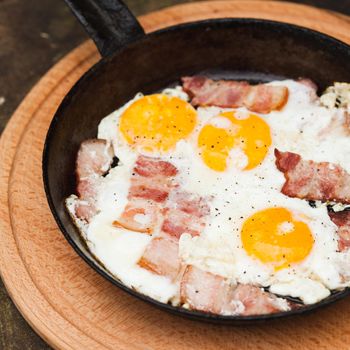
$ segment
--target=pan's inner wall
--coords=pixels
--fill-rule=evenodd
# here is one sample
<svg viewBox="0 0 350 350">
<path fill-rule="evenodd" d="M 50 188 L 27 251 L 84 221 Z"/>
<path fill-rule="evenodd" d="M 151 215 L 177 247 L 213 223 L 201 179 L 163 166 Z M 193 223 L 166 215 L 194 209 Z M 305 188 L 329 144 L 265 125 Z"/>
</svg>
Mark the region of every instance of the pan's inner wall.
<svg viewBox="0 0 350 350">
<path fill-rule="evenodd" d="M 239 20 L 227 19 L 200 22 L 196 24 L 185 25 L 152 34 L 135 43 L 98 65 L 81 80 L 69 94 L 56 114 L 47 139 L 44 169 L 46 187 L 52 208 L 61 227 L 87 257 L 93 260 L 82 242 L 64 207 L 64 199 L 75 191 L 75 158 L 79 145 L 83 140 L 96 137 L 98 124 L 102 118 L 125 103 L 138 92 L 151 93 L 177 82 L 181 76 L 202 73 L 217 77 L 243 79 L 254 81 L 267 81 L 280 78 L 293 78 L 306 77 L 315 81 L 321 90 L 335 81 L 350 81 L 350 51 L 347 46 L 312 32 L 283 24 L 256 20 Z"/>
</svg>

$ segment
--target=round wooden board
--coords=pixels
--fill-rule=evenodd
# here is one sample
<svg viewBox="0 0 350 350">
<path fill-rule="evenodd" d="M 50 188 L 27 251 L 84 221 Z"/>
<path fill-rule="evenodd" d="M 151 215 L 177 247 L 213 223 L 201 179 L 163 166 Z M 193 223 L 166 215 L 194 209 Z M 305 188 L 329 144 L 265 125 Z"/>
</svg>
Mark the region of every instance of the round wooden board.
<svg viewBox="0 0 350 350">
<path fill-rule="evenodd" d="M 0 151 L 1 162 L 0 177 L 1 198 L 0 209 L 0 265 L 1 275 L 12 298 L 23 315 L 36 331 L 55 349 L 215 349 L 293 349 L 298 348 L 347 349 L 350 342 L 350 298 L 309 315 L 248 327 L 236 327 L 216 326 L 183 319 L 163 312 L 122 292 L 92 270 L 72 249 L 58 229 L 48 207 L 43 188 L 41 173 L 41 159 L 44 140 L 51 119 L 58 105 L 70 88 L 87 69 L 100 58 L 92 42 L 87 42 L 76 49 L 51 69 L 32 90 L 14 114 L 1 138 Z M 215 1 L 181 5 L 143 16 L 141 21 L 147 31 L 177 23 L 212 17 L 252 17 L 273 19 L 303 25 L 329 34 L 350 43 L 350 21 L 347 17 L 301 5 L 266 1 Z"/>
</svg>

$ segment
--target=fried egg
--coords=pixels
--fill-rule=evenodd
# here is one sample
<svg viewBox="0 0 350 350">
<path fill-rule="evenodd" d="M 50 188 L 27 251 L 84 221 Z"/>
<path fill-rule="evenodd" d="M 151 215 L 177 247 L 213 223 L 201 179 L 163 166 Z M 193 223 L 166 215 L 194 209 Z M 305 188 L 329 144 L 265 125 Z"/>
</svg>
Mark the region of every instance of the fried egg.
<svg viewBox="0 0 350 350">
<path fill-rule="evenodd" d="M 262 118 L 254 114 L 244 113 L 237 113 L 233 112 L 224 112 L 212 118 L 207 125 L 203 126 L 199 134 L 198 141 L 198 147 L 201 151 L 202 158 L 205 164 L 212 169 L 218 171 L 225 171 L 227 168 L 227 160 L 232 149 L 239 149 L 246 155 L 247 163 L 243 169 L 249 170 L 257 166 L 264 159 L 271 144 L 270 128 Z"/>
<path fill-rule="evenodd" d="M 154 153 L 154 150 L 162 152 L 167 152 L 174 148 L 178 141 L 186 138 L 193 130 L 196 124 L 197 117 L 195 109 L 188 103 L 180 98 L 162 94 L 153 94 L 155 95 L 144 96 L 133 103 L 122 113 L 119 123 L 119 130 L 125 139 L 133 148 L 140 149 L 147 152 Z"/>
<path fill-rule="evenodd" d="M 312 248 L 314 239 L 311 231 L 308 225 L 303 221 L 298 220 L 291 211 L 283 207 L 272 207 L 255 213 L 245 220 L 241 230 L 241 237 L 243 248 L 248 255 L 258 259 L 263 263 L 272 265 L 276 271 L 301 262 L 309 255 Z"/>
<path fill-rule="evenodd" d="M 298 297 L 306 304 L 315 303 L 327 297 L 330 292 L 350 285 L 350 276 L 344 278 L 344 271 L 350 267 L 350 256 L 337 251 L 337 227 L 330 219 L 325 206 L 311 207 L 307 201 L 282 195 L 281 190 L 285 180 L 283 174 L 276 168 L 274 149 L 298 153 L 305 159 L 337 163 L 350 173 L 350 152 L 349 137 L 339 125 L 339 121 L 343 116 L 341 111 L 333 106 L 325 106 L 317 99 L 313 99 L 310 88 L 295 81 L 288 80 L 271 82 L 270 84 L 287 86 L 289 90 L 289 100 L 283 109 L 262 115 L 250 111 L 245 108 L 191 107 L 188 96 L 180 87 L 145 96 L 139 93 L 123 106 L 102 120 L 98 129 L 98 137 L 111 143 L 119 163 L 102 181 L 97 201 L 98 213 L 84 230 L 84 235 L 90 249 L 109 271 L 126 285 L 163 302 L 180 303 L 176 298 L 178 286 L 168 278 L 142 268 L 137 264 L 151 239 L 150 235 L 137 233 L 113 226 L 113 222 L 125 209 L 134 164 L 139 154 L 160 158 L 173 164 L 178 170 L 177 181 L 184 190 L 209 198 L 210 212 L 205 229 L 200 236 L 193 237 L 185 232 L 179 239 L 179 255 L 183 262 L 224 277 L 233 283 L 247 283 L 263 287 L 278 295 Z"/>
</svg>

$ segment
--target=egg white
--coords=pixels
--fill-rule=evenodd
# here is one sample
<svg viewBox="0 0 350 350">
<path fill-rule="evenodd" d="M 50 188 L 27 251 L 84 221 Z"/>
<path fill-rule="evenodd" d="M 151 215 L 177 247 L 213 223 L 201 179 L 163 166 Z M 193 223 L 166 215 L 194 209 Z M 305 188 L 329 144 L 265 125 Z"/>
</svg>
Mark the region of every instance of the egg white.
<svg viewBox="0 0 350 350">
<path fill-rule="evenodd" d="M 313 101 L 310 98 L 310 88 L 304 85 L 294 81 L 283 81 L 271 83 L 274 85 L 282 85 L 287 86 L 290 92 L 288 102 L 282 111 L 273 111 L 264 117 L 271 127 L 275 144 L 282 151 L 287 151 L 300 154 L 304 159 L 308 159 L 320 162 L 324 161 L 338 164 L 343 167 L 346 171 L 350 172 L 350 158 L 349 135 L 343 126 L 346 109 L 340 109 L 333 107 L 328 108 L 322 105 L 319 100 Z"/>
</svg>

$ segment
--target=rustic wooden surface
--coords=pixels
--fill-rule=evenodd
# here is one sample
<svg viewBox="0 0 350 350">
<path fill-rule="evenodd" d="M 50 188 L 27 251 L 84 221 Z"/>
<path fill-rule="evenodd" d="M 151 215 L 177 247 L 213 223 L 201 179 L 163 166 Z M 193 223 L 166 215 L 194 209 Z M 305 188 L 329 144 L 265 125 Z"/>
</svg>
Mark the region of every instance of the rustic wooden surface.
<svg viewBox="0 0 350 350">
<path fill-rule="evenodd" d="M 9 170 L 17 142 L 21 139 L 21 145 L 15 161 L 15 176 L 11 178 L 11 198 L 14 228 L 20 221 L 21 228 L 17 233 L 17 250 L 26 250 L 27 254 L 17 257 L 11 255 L 11 261 L 18 264 L 6 283 L 15 277 L 16 288 L 29 288 L 20 272 L 21 259 L 24 266 L 36 279 L 43 273 L 38 268 L 38 255 L 44 241 L 51 247 L 45 251 L 44 257 L 55 260 L 71 259 L 72 264 L 83 271 L 80 277 L 68 274 L 75 282 L 70 285 L 56 272 L 67 273 L 68 266 L 60 270 L 50 260 L 45 266 L 47 277 L 40 282 L 60 288 L 71 303 L 84 284 L 88 283 L 91 288 L 88 292 L 89 300 L 81 300 L 72 307 L 58 305 L 54 299 L 49 306 L 39 302 L 40 298 L 34 298 L 24 295 L 14 295 L 14 299 L 26 315 L 31 314 L 30 321 L 35 328 L 41 323 L 40 333 L 52 342 L 49 327 L 49 317 L 57 317 L 50 308 L 67 308 L 61 316 L 79 306 L 88 313 L 84 317 L 98 322 L 97 329 L 105 328 L 117 332 L 118 326 L 113 329 L 109 323 L 113 315 L 100 319 L 92 313 L 99 305 L 94 298 L 103 294 L 112 287 L 87 268 L 60 237 L 47 209 L 41 187 L 39 168 L 42 140 L 53 109 L 70 85 L 97 57 L 91 44 L 87 44 L 58 67 L 32 93 L 10 124 L 1 143 L 3 170 Z M 0 128 L 3 128 L 12 111 L 28 89 L 44 72 L 66 52 L 84 39 L 85 35 L 61 2 L 54 2 L 45 0 L 17 1 L 0 0 Z M 0 349 L 50 349 L 47 345 L 30 330 L 10 301 L 2 285 L 0 291 Z M 333 342 L 326 342 L 330 337 L 317 339 L 317 334 L 325 335 L 325 326 L 320 320 L 331 312 L 322 310 L 315 319 L 309 316 L 298 323 L 314 322 L 314 328 L 294 329 L 295 334 L 307 336 L 309 348 L 316 346 L 323 348 L 338 347 L 342 349 L 348 340 L 337 327 L 346 321 L 347 313 L 340 310 L 349 304 L 343 300 L 331 313 L 337 317 L 333 324 L 327 324 L 334 337 Z M 298 17 L 299 23 L 305 25 L 311 22 L 317 13 L 316 29 L 325 30 L 346 40 L 350 29 L 340 20 L 334 22 L 334 17 L 319 12 L 301 11 L 279 11 L 273 6 L 263 5 L 263 11 L 257 6 L 249 8 L 255 16 L 263 15 L 267 11 L 275 11 L 273 15 L 285 20 Z M 237 332 L 234 341 L 235 347 L 247 345 L 246 339 L 256 332 L 261 336 L 260 348 L 281 344 L 281 338 L 277 333 L 284 330 L 274 324 L 273 329 L 279 338 L 271 345 L 269 339 L 262 335 L 268 328 L 261 327 Z M 144 306 L 146 310 L 168 324 L 167 331 L 152 334 L 152 339 L 147 339 L 149 348 L 164 348 L 164 334 L 177 323 L 169 316 Z M 121 320 L 131 326 L 129 317 L 134 316 L 138 319 L 138 308 L 144 305 L 119 292 L 113 291 L 113 296 L 121 296 L 123 301 Z M 131 1 L 125 1 L 138 14 L 164 6 L 186 1 Z M 150 29 L 177 22 L 188 11 L 178 10 L 156 22 L 149 17 L 144 19 L 144 23 Z M 329 7 L 349 14 L 350 1 L 298 1 Z M 224 336 L 227 329 L 214 327 L 215 331 L 209 334 L 209 347 L 214 344 L 221 345 L 219 337 Z M 186 322 L 199 336 L 205 331 L 206 327 Z M 176 348 L 184 348 L 190 339 L 185 332 Z M 199 8 L 192 11 L 193 19 L 208 15 Z M 23 208 L 23 194 L 37 204 Z M 33 211 L 38 214 L 35 222 L 27 220 L 23 223 L 23 217 L 30 217 Z M 42 224 L 51 229 L 44 232 L 44 236 L 36 237 Z M 235 7 L 235 15 L 245 15 L 244 6 Z M 32 120 L 25 135 L 20 138 L 20 134 L 28 120 Z M 72 339 L 76 334 L 66 324 L 62 325 Z M 102 343 L 106 345 L 122 339 L 107 337 Z M 79 334 L 75 344 L 85 344 Z M 137 339 L 131 339 L 129 349 L 137 344 Z M 2 203 L 7 202 L 6 193 L 2 190 Z M 113 312 L 106 301 L 103 310 Z M 140 337 L 143 331 L 136 327 L 135 335 Z M 152 318 L 141 320 L 144 327 Z M 288 339 L 286 346 L 290 348 L 294 345 Z M 62 85 L 56 83 L 60 78 L 65 78 Z M 32 154 L 24 160 L 20 154 Z M 56 247 L 64 250 L 57 256 Z M 201 342 L 191 338 L 202 349 Z M 2 260 L 3 268 L 10 262 Z M 6 208 L 2 208 L 0 214 L 4 215 Z M 135 304 L 130 311 L 128 303 Z M 14 291 L 13 285 L 9 285 L 10 292 Z M 6 172 L 1 177 L 3 182 L 6 177 Z M 5 244 L 0 252 L 4 254 Z M 19 251 L 5 251 L 12 254 Z M 70 290 L 73 284 L 76 290 Z M 33 233 L 38 240 L 33 240 Z M 209 16 L 214 13 L 211 8 Z M 38 109 L 40 101 L 44 102 Z M 124 331 L 129 327 L 124 325 Z"/>
</svg>

